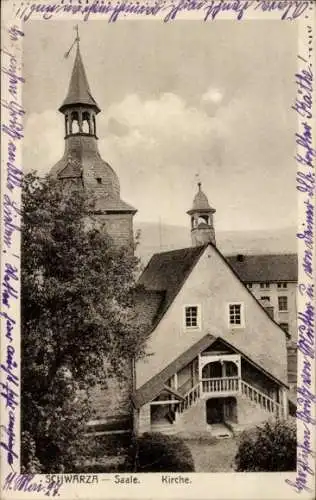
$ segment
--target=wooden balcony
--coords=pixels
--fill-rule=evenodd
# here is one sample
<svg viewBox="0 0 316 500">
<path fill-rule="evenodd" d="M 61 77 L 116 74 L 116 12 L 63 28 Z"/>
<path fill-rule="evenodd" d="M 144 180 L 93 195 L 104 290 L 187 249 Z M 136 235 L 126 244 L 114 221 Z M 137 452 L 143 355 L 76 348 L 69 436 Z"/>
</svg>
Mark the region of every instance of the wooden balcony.
<svg viewBox="0 0 316 500">
<path fill-rule="evenodd" d="M 219 378 L 201 379 L 201 398 L 209 397 L 211 393 L 212 397 L 220 396 L 224 396 L 236 394 L 240 391 L 240 385 L 239 381 L 240 381 L 239 377 L 223 377 Z"/>
</svg>

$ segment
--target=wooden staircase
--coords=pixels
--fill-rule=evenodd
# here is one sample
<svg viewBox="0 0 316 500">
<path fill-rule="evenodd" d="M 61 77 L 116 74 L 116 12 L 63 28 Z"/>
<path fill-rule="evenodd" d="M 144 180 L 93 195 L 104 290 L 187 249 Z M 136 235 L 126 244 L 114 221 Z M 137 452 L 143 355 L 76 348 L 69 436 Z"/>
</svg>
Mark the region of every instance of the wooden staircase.
<svg viewBox="0 0 316 500">
<path fill-rule="evenodd" d="M 177 432 L 177 422 L 186 411 L 203 399 L 207 399 L 208 397 L 216 397 L 219 391 L 205 391 L 205 388 L 216 386 L 209 384 L 206 385 L 203 381 L 198 383 L 187 392 L 183 397 L 184 398 L 177 406 L 174 413 L 172 415 L 173 418 L 163 418 L 151 424 L 151 428 L 152 432 L 158 432 L 169 435 L 176 434 Z M 282 405 L 254 387 L 246 382 L 240 379 L 237 386 L 233 381 L 236 397 L 246 399 L 267 415 L 266 419 L 273 418 L 282 418 L 284 414 Z M 229 424 L 228 429 L 234 430 L 239 428 L 239 424 L 231 425 Z M 229 390 L 231 387 L 233 383 L 229 382 Z"/>
<path fill-rule="evenodd" d="M 243 380 L 239 380 L 239 388 L 236 392 L 236 396 L 243 394 L 246 398 L 260 406 L 263 410 L 280 418 L 282 418 L 283 414 L 283 409 L 281 404 L 276 401 Z M 184 399 L 178 406 L 175 411 L 179 415 L 198 401 L 202 395 L 205 395 L 205 391 L 201 390 L 201 384 L 199 383 L 192 388 L 184 395 Z M 216 396 L 216 392 L 211 391 L 206 393 L 212 396 Z M 204 383 L 202 387 L 205 387 Z"/>
<path fill-rule="evenodd" d="M 249 384 L 242 380 L 241 381 L 241 392 L 246 398 L 260 406 L 260 408 L 269 413 L 279 418 L 283 418 L 283 410 L 282 405 Z"/>
</svg>

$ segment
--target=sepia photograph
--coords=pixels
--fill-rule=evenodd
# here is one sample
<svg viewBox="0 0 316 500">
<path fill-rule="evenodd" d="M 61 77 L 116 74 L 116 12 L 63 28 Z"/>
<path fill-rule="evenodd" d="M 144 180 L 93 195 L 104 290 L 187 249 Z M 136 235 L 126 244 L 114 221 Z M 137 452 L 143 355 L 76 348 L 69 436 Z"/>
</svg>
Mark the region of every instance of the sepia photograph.
<svg viewBox="0 0 316 500">
<path fill-rule="evenodd" d="M 2 346 L 1 377 L 1 463 L 5 471 L 2 488 L 9 499 L 17 491 L 53 496 L 72 494 L 77 498 L 144 498 L 204 498 L 211 485 L 210 498 L 278 498 L 311 497 L 315 455 L 312 444 L 315 433 L 314 299 L 313 278 L 315 175 L 311 173 L 316 152 L 312 143 L 313 74 L 302 33 L 302 23 L 254 15 L 240 22 L 234 16 L 205 22 L 187 18 L 171 21 L 124 15 L 117 21 L 71 15 L 43 14 L 44 5 L 24 23 L 10 21 L 2 54 L 3 162 L 1 297 Z M 17 18 L 35 7 L 18 7 Z"/>
<path fill-rule="evenodd" d="M 131 22 L 110 26 L 96 21 L 87 25 L 65 22 L 29 22 L 25 27 L 23 104 L 27 112 L 23 150 L 26 172 L 23 189 L 22 278 L 22 469 L 48 473 L 91 472 L 170 472 L 291 471 L 296 469 L 296 352 L 297 324 L 296 292 L 297 280 L 295 163 L 293 134 L 297 123 L 289 105 L 295 98 L 297 25 L 253 21 L 242 24 L 227 22 L 211 26 L 188 21 L 171 26 L 155 23 Z"/>
</svg>

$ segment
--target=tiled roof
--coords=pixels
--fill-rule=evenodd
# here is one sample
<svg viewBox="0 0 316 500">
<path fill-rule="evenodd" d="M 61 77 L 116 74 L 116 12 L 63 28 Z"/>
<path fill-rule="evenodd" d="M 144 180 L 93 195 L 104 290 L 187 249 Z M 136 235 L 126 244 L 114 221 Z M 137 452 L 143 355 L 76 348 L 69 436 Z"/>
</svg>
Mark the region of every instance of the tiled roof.
<svg viewBox="0 0 316 500">
<path fill-rule="evenodd" d="M 136 209 L 119 198 L 109 197 L 105 196 L 101 196 L 95 200 L 94 212 L 127 212 L 136 213 L 137 211 Z"/>
<path fill-rule="evenodd" d="M 160 308 L 164 302 L 165 296 L 165 291 L 147 290 L 143 286 L 138 286 L 135 295 L 135 312 L 140 324 L 146 325 L 150 328 L 152 324 L 154 324 L 160 309 Z"/>
<path fill-rule="evenodd" d="M 175 298 L 190 272 L 205 249 L 204 245 L 178 250 L 154 254 L 141 276 L 139 280 L 138 284 L 143 286 L 144 291 L 149 291 L 164 292 L 164 299 L 159 305 L 159 310 L 156 315 L 155 320 L 156 324 L 165 313 Z"/>
<path fill-rule="evenodd" d="M 231 266 L 239 277 L 244 282 L 284 282 L 288 281 L 293 282 L 297 281 L 298 277 L 298 260 L 296 254 L 267 254 L 263 255 L 236 255 L 225 257 L 227 261 Z"/>
<path fill-rule="evenodd" d="M 76 56 L 71 77 L 67 96 L 59 110 L 63 113 L 63 110 L 69 106 L 76 104 L 80 104 L 92 106 L 97 112 L 101 111 L 91 94 L 90 88 L 88 82 L 85 70 L 80 53 L 79 46 L 77 46 Z"/>
<path fill-rule="evenodd" d="M 119 198 L 120 194 L 120 186 L 118 176 L 110 165 L 102 159 L 98 150 L 97 140 L 90 136 L 79 135 L 66 138 L 65 145 L 65 150 L 63 156 L 50 170 L 50 175 L 55 178 L 70 177 L 72 173 L 74 177 L 82 177 L 86 186 L 98 193 L 109 196 L 113 198 Z M 97 178 L 101 179 L 102 184 L 97 185 Z"/>
<path fill-rule="evenodd" d="M 58 179 L 71 178 L 78 178 L 82 177 L 82 167 L 80 163 L 78 162 L 73 162 L 69 161 L 69 162 L 65 164 L 64 168 L 61 169 L 57 175 Z"/>
</svg>

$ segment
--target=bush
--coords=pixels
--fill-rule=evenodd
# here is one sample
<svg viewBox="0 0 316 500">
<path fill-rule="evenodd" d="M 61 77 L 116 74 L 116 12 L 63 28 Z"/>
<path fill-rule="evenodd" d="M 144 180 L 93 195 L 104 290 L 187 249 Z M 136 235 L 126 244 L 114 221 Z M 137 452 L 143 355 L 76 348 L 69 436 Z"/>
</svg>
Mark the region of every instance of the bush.
<svg viewBox="0 0 316 500">
<path fill-rule="evenodd" d="M 136 464 L 137 472 L 194 472 L 194 462 L 190 450 L 183 440 L 174 436 L 169 436 L 158 433 L 146 433 L 136 440 L 137 457 Z"/>
<path fill-rule="evenodd" d="M 262 427 L 257 427 L 242 434 L 238 450 L 235 459 L 235 469 L 239 472 L 283 472 L 296 470 L 296 430 L 295 421 L 291 422 L 287 421 L 266 422 Z"/>
</svg>

